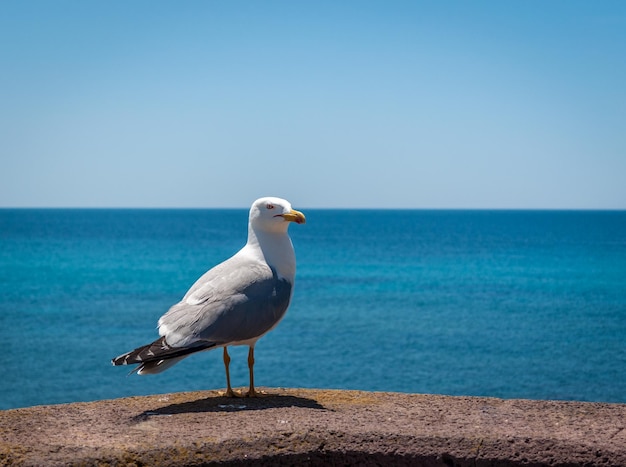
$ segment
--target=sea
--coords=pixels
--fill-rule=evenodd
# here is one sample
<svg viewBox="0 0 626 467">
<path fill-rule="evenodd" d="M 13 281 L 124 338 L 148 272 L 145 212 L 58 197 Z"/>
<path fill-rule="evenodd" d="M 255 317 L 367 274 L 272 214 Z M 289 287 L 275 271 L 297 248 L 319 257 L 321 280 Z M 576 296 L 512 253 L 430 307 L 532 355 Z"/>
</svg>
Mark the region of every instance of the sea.
<svg viewBox="0 0 626 467">
<path fill-rule="evenodd" d="M 309 209 L 306 224 L 289 226 L 297 257 L 297 276 L 292 304 L 283 321 L 256 345 L 255 383 L 261 387 L 324 388 L 472 396 L 626 403 L 626 211 L 376 210 Z M 162 374 L 142 376 L 129 373 L 130 367 L 112 367 L 111 358 L 158 338 L 156 322 L 203 272 L 235 253 L 246 242 L 248 210 L 184 209 L 0 209 L 0 409 L 175 392 L 225 388 L 221 351 L 205 352 L 191 356 Z M 248 384 L 247 347 L 231 348 L 233 386 L 242 388 Z"/>
</svg>

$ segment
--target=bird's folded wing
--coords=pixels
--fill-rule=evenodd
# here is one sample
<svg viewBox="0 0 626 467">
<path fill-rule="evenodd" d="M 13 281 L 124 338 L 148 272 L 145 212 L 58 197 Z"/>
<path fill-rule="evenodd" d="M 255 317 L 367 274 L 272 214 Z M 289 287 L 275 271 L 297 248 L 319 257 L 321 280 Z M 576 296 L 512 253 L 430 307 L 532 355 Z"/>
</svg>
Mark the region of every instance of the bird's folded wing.
<svg viewBox="0 0 626 467">
<path fill-rule="evenodd" d="M 204 274 L 192 287 L 182 300 L 171 308 L 159 321 L 159 333 L 167 339 L 168 344 L 174 347 L 187 347 L 201 342 L 221 345 L 258 338 L 268 331 L 281 319 L 287 308 L 291 296 L 292 284 L 283 279 L 279 279 L 276 273 L 266 264 L 242 260 L 234 257 Z"/>
</svg>

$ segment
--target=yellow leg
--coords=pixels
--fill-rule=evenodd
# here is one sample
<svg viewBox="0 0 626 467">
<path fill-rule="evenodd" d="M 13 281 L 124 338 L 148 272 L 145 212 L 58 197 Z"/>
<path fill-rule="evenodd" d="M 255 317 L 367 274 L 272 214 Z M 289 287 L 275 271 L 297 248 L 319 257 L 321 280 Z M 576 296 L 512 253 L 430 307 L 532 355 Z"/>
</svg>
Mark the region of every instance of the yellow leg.
<svg viewBox="0 0 626 467">
<path fill-rule="evenodd" d="M 231 386 L 229 368 L 230 360 L 231 360 L 229 355 L 227 351 L 227 347 L 225 345 L 223 348 L 223 358 L 225 369 L 226 375 L 227 389 L 225 395 L 227 397 L 236 397 L 236 395 L 233 391 Z"/>
<path fill-rule="evenodd" d="M 250 345 L 248 356 L 248 363 L 250 379 L 250 384 L 248 394 L 247 392 L 247 397 L 257 397 L 257 394 L 254 388 L 254 374 L 253 370 L 254 364 L 254 347 Z"/>
</svg>

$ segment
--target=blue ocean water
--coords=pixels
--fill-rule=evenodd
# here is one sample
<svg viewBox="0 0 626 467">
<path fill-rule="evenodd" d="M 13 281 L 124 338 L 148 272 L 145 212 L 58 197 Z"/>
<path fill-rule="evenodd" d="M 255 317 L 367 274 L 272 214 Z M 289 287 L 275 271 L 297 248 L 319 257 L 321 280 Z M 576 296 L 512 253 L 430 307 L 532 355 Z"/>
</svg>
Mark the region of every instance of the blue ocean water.
<svg viewBox="0 0 626 467">
<path fill-rule="evenodd" d="M 258 386 L 281 387 L 337 388 L 518 398 L 626 402 L 626 212 L 574 211 L 482 211 L 306 210 L 307 224 L 290 228 L 299 264 L 293 303 L 281 325 L 257 343 L 255 374 Z M 230 256 L 245 243 L 248 213 L 244 210 L 0 210 L 0 409 L 178 391 L 224 388 L 225 382 L 220 352 L 206 352 L 192 356 L 161 375 L 127 377 L 128 367 L 111 367 L 110 358 L 157 338 L 156 321 L 206 269 Z M 246 348 L 233 348 L 231 369 L 234 386 L 247 385 Z"/>
</svg>

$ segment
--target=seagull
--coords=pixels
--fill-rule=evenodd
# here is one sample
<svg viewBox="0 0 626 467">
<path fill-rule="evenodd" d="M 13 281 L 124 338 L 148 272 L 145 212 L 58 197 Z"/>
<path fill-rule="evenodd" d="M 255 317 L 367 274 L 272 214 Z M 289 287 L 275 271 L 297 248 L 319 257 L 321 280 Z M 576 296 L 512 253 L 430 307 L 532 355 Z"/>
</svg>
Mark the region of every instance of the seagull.
<svg viewBox="0 0 626 467">
<path fill-rule="evenodd" d="M 225 393 L 227 397 L 255 397 L 259 395 L 254 386 L 254 348 L 257 340 L 274 328 L 285 315 L 293 293 L 296 265 L 294 249 L 287 230 L 291 223 L 304 224 L 306 220 L 304 214 L 292 208 L 288 201 L 274 197 L 265 197 L 257 200 L 252 204 L 249 215 L 247 244 L 233 256 L 209 270 L 198 279 L 179 302 L 172 306 L 158 321 L 158 330 L 161 337 L 150 344 L 143 346 L 112 359 L 113 366 L 139 364 L 133 371 L 140 375 L 160 373 L 193 353 L 223 347 L 223 360 L 225 368 L 227 388 Z M 229 370 L 230 358 L 227 347 L 238 345 L 248 345 L 249 391 L 244 394 L 235 393 L 231 387 Z"/>
</svg>

